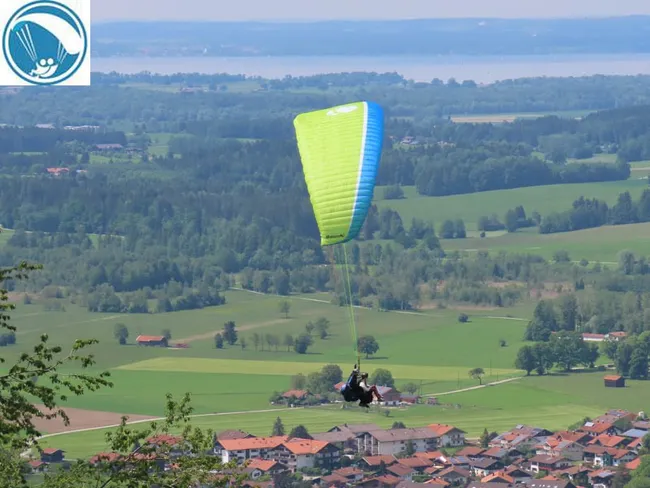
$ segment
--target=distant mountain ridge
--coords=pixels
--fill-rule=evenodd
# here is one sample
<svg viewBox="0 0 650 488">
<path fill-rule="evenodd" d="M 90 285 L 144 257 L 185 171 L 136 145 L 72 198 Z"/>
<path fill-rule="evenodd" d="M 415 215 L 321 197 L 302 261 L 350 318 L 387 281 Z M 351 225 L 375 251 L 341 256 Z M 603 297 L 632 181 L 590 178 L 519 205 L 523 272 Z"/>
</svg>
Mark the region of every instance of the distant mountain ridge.
<svg viewBox="0 0 650 488">
<path fill-rule="evenodd" d="M 601 54 L 650 53 L 650 16 L 627 16 L 621 17 L 573 19 L 502 19 L 484 18 L 375 21 L 265 22 L 111 22 L 93 24 L 93 55 L 98 57 L 109 56 L 375 56 L 438 56 L 451 55 L 500 56 L 550 54 Z"/>
</svg>

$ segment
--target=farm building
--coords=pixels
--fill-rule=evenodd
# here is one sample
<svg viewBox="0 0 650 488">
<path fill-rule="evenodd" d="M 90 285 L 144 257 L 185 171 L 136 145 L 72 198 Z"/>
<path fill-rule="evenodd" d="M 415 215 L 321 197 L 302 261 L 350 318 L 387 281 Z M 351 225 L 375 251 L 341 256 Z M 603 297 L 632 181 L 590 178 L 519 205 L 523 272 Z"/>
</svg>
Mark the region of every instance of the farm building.
<svg viewBox="0 0 650 488">
<path fill-rule="evenodd" d="M 167 339 L 163 336 L 153 336 L 141 335 L 136 338 L 137 345 L 153 346 L 168 347 L 168 343 Z"/>
<path fill-rule="evenodd" d="M 625 387 L 625 378 L 621 376 L 617 375 L 606 375 L 608 376 L 604 376 L 604 383 L 605 387 Z"/>
</svg>

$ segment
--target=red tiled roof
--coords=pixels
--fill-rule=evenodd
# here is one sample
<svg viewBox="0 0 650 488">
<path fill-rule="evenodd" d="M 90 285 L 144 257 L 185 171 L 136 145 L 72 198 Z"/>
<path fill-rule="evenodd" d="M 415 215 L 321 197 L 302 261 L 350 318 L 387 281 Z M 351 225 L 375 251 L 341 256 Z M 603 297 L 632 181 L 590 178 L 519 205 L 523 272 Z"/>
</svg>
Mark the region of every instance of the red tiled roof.
<svg viewBox="0 0 650 488">
<path fill-rule="evenodd" d="M 623 437 L 615 435 L 600 434 L 589 442 L 589 444 L 599 444 L 605 447 L 615 447 L 620 444 L 627 440 Z"/>
<path fill-rule="evenodd" d="M 604 380 L 615 381 L 622 379 L 622 376 L 618 375 L 606 375 L 605 377 L 604 375 Z"/>
<path fill-rule="evenodd" d="M 121 454 L 114 452 L 102 452 L 92 457 L 89 462 L 93 464 L 100 462 L 106 462 L 111 463 L 119 460 L 122 456 Z"/>
<path fill-rule="evenodd" d="M 415 457 L 420 458 L 422 458 L 430 460 L 435 460 L 445 455 L 440 451 L 428 451 L 426 452 L 417 452 L 415 453 Z"/>
<path fill-rule="evenodd" d="M 454 430 L 465 433 L 462 430 L 457 428 L 457 427 L 445 424 L 439 424 L 433 423 L 435 424 L 429 424 L 427 427 L 433 431 L 439 436 L 442 436 Z"/>
<path fill-rule="evenodd" d="M 485 449 L 475 446 L 467 446 L 462 449 L 455 454 L 458 456 L 478 456 L 485 452 Z"/>
<path fill-rule="evenodd" d="M 174 446 L 183 440 L 179 437 L 165 434 L 161 434 L 159 435 L 153 436 L 147 439 L 147 442 L 150 444 L 157 445 L 166 444 L 170 446 Z"/>
<path fill-rule="evenodd" d="M 511 476 L 502 471 L 497 471 L 481 479 L 481 483 L 487 483 L 492 481 L 496 479 L 501 479 L 508 483 L 514 483 L 514 478 Z"/>
<path fill-rule="evenodd" d="M 275 460 L 267 460 L 258 458 L 254 458 L 248 463 L 247 467 L 251 469 L 258 469 L 264 472 L 271 470 L 274 466 L 278 464 Z"/>
<path fill-rule="evenodd" d="M 636 459 L 625 464 L 625 466 L 627 469 L 634 470 L 638 468 L 641 462 L 641 457 L 637 457 Z"/>
<path fill-rule="evenodd" d="M 590 426 L 582 426 L 579 430 L 587 432 L 592 432 L 597 434 L 601 434 L 614 427 L 613 423 L 600 422 Z"/>
<path fill-rule="evenodd" d="M 159 342 L 164 340 L 166 338 L 163 336 L 154 336 L 144 335 L 140 335 L 136 338 L 136 342 Z"/>
<path fill-rule="evenodd" d="M 424 484 L 433 484 L 445 487 L 449 485 L 449 483 L 442 479 L 436 478 L 424 482 L 426 483 Z"/>
<path fill-rule="evenodd" d="M 256 437 L 241 439 L 225 439 L 220 441 L 223 448 L 229 451 L 254 450 L 255 449 L 271 449 L 279 446 L 286 442 L 288 438 L 287 436 L 276 436 L 272 437 Z"/>
<path fill-rule="evenodd" d="M 300 390 L 294 389 L 296 390 L 290 390 L 283 393 L 282 396 L 284 398 L 289 398 L 294 397 L 299 399 L 305 397 L 309 393 L 305 390 Z"/>
<path fill-rule="evenodd" d="M 311 454 L 315 454 L 321 451 L 330 444 L 328 442 L 308 439 L 293 439 L 288 442 L 284 442 L 283 445 L 294 454 L 299 455 Z"/>
<path fill-rule="evenodd" d="M 430 458 L 420 456 L 411 457 L 398 459 L 397 463 L 413 468 L 422 468 L 429 467 L 433 464 L 430 460 Z M 423 454 L 437 454 L 435 453 L 420 453 Z M 437 456 L 431 459 L 436 459 Z M 443 454 L 439 453 L 441 455 Z"/>
<path fill-rule="evenodd" d="M 42 450 L 43 454 L 50 455 L 55 454 L 59 452 L 65 452 L 60 449 L 52 448 L 46 448 Z"/>
<path fill-rule="evenodd" d="M 396 462 L 397 460 L 395 456 L 389 455 L 378 455 L 374 456 L 369 456 L 362 458 L 366 463 L 371 466 L 379 466 L 382 461 L 388 466 Z"/>
</svg>

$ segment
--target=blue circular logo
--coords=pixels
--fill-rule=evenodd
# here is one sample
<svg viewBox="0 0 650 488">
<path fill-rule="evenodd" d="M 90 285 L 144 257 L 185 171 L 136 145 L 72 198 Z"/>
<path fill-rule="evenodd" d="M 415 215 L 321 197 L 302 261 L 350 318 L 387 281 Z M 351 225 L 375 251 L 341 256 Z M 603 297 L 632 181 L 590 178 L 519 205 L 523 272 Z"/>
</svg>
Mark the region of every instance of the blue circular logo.
<svg viewBox="0 0 650 488">
<path fill-rule="evenodd" d="M 52 0 L 37 0 L 22 7 L 11 16 L 3 32 L 3 52 L 5 60 L 15 74 L 23 80 L 35 85 L 53 85 L 63 82 L 75 74 L 85 59 L 88 49 L 88 39 L 86 30 L 79 16 L 67 6 Z"/>
</svg>

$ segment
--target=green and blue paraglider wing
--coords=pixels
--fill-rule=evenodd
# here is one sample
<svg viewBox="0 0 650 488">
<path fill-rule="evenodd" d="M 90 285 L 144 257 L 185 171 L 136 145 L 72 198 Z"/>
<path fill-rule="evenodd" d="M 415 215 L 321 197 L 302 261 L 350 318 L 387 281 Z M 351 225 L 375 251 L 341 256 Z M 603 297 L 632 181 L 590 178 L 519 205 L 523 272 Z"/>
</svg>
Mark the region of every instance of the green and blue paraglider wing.
<svg viewBox="0 0 650 488">
<path fill-rule="evenodd" d="M 383 143 L 384 121 L 383 111 L 379 105 L 371 102 L 358 102 L 326 109 L 300 114 L 294 120 L 298 146 L 308 191 L 321 237 L 321 245 L 325 246 L 347 242 L 355 238 L 361 230 L 371 204 Z"/>
</svg>

